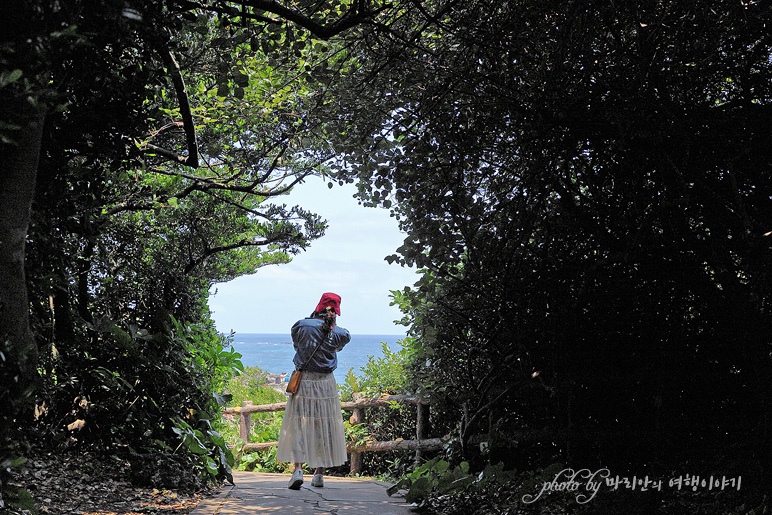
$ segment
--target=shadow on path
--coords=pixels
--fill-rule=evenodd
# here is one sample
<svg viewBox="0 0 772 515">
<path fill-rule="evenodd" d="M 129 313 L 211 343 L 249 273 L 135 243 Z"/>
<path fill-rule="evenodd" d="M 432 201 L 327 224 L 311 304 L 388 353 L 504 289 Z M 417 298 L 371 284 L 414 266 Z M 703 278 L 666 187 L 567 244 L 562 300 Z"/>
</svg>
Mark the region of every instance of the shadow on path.
<svg viewBox="0 0 772 515">
<path fill-rule="evenodd" d="M 402 497 L 389 497 L 386 493 L 389 484 L 373 480 L 331 477 L 325 477 L 325 486 L 321 488 L 311 487 L 311 476 L 307 474 L 300 490 L 288 490 L 289 475 L 235 471 L 234 476 L 235 487 L 227 484 L 217 496 L 203 501 L 190 515 L 252 515 L 266 513 L 301 514 L 398 515 L 405 515 L 414 513 Z"/>
</svg>

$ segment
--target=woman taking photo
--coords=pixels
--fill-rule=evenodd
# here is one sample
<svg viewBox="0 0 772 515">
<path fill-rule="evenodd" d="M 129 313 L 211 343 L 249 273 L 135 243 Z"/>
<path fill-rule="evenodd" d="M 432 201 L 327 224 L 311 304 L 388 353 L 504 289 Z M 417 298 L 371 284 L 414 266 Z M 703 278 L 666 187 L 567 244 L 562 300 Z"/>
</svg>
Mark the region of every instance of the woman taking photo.
<svg viewBox="0 0 772 515">
<path fill-rule="evenodd" d="M 295 323 L 291 330 L 294 348 L 296 352 L 293 360 L 297 370 L 302 370 L 302 375 L 297 392 L 289 396 L 282 424 L 277 452 L 277 461 L 294 464 L 294 470 L 288 485 L 290 489 L 299 489 L 303 482 L 302 464 L 307 463 L 309 467 L 315 469 L 311 485 L 317 487 L 323 487 L 323 473 L 325 468 L 342 465 L 347 458 L 343 421 L 336 381 L 332 373 L 337 366 L 337 354 L 350 340 L 349 331 L 336 325 L 336 316 L 340 315 L 341 297 L 333 293 L 324 293 L 312 315 Z"/>
</svg>

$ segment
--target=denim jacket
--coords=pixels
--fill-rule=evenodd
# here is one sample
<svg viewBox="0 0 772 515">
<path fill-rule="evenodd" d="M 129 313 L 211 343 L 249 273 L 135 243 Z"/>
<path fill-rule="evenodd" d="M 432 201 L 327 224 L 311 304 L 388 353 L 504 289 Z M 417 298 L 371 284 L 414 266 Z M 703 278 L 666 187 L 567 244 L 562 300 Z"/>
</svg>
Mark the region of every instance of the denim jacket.
<svg viewBox="0 0 772 515">
<path fill-rule="evenodd" d="M 337 354 L 351 339 L 349 331 L 336 325 L 331 332 L 332 338 L 326 338 L 312 357 L 310 362 L 306 362 L 322 338 L 323 332 L 323 319 L 305 318 L 295 323 L 291 330 L 294 348 L 296 352 L 293 361 L 297 369 L 303 368 L 304 371 L 314 372 L 329 373 L 337 368 Z"/>
</svg>

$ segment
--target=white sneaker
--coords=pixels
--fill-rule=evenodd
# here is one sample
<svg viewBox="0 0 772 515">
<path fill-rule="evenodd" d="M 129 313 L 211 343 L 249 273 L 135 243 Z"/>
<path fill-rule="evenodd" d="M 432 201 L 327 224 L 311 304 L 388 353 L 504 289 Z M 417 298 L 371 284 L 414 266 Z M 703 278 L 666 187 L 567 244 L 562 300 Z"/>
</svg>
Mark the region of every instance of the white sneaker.
<svg viewBox="0 0 772 515">
<path fill-rule="evenodd" d="M 303 482 L 303 473 L 302 469 L 298 469 L 293 472 L 290 480 L 288 484 L 288 488 L 294 490 L 299 490 Z"/>
<path fill-rule="evenodd" d="M 323 487 L 324 485 L 324 478 L 323 474 L 315 474 L 313 477 L 312 482 L 312 486 L 317 487 Z"/>
</svg>

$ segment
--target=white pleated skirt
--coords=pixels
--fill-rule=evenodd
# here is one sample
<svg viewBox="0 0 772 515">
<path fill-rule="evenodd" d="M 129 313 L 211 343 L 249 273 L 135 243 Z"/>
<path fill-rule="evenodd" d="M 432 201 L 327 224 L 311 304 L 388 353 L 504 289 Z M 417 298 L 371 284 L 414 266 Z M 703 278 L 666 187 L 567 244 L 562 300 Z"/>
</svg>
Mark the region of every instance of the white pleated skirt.
<svg viewBox="0 0 772 515">
<path fill-rule="evenodd" d="M 310 468 L 323 467 L 327 468 L 344 464 L 347 460 L 347 456 L 343 420 L 336 381 L 332 373 L 304 372 L 297 393 L 289 396 L 282 424 L 277 452 L 277 461 L 287 463 L 307 463 Z"/>
</svg>

